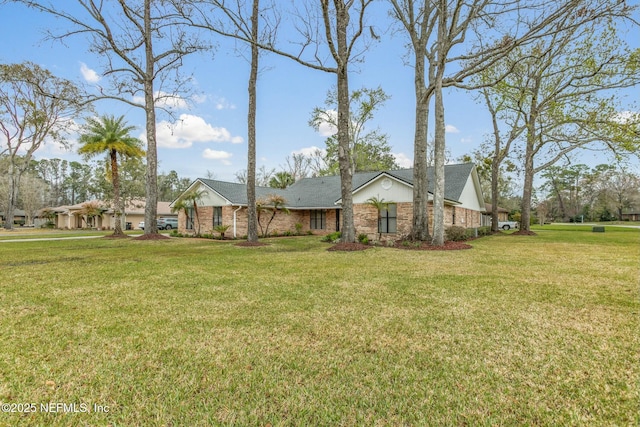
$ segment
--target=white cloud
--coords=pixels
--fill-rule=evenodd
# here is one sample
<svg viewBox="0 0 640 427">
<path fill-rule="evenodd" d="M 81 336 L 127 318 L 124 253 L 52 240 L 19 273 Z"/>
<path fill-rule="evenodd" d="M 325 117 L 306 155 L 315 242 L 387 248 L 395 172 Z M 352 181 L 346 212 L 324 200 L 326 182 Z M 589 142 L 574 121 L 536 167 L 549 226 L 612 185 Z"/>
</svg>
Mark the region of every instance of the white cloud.
<svg viewBox="0 0 640 427">
<path fill-rule="evenodd" d="M 413 166 L 413 160 L 403 153 L 392 153 L 395 158 L 397 164 L 402 168 L 412 168 Z"/>
<path fill-rule="evenodd" d="M 290 154 L 302 154 L 305 156 L 312 156 L 318 151 L 319 151 L 324 155 L 326 154 L 326 150 L 324 149 L 319 148 L 315 146 L 310 146 L 312 147 L 306 147 L 299 150 L 295 150 Z"/>
<path fill-rule="evenodd" d="M 445 132 L 448 133 L 458 133 L 460 132 L 455 126 L 451 125 L 446 125 L 445 128 Z"/>
<path fill-rule="evenodd" d="M 208 148 L 203 151 L 202 156 L 203 158 L 213 160 L 221 160 L 223 164 L 230 166 L 231 162 L 227 160 L 232 157 L 232 153 L 221 151 L 213 150 Z"/>
<path fill-rule="evenodd" d="M 213 101 L 217 110 L 232 109 L 230 110 L 236 109 L 236 106 L 223 97 L 215 97 L 214 96 Z"/>
<path fill-rule="evenodd" d="M 193 101 L 198 104 L 201 104 L 207 101 L 207 96 L 206 95 L 196 94 L 192 96 Z"/>
<path fill-rule="evenodd" d="M 472 143 L 473 141 L 473 139 L 471 138 L 461 138 L 460 141 L 462 143 Z"/>
<path fill-rule="evenodd" d="M 235 144 L 244 142 L 243 137 L 233 136 L 226 128 L 210 126 L 204 119 L 198 116 L 183 113 L 177 123 L 172 123 L 165 121 L 158 123 L 157 130 L 157 143 L 159 147 L 174 148 L 190 148 L 194 143 L 211 142 L 230 142 Z"/>
<path fill-rule="evenodd" d="M 160 91 L 156 91 L 154 95 L 155 102 L 157 107 L 174 109 L 183 110 L 188 108 L 188 101 L 179 95 L 175 95 Z M 133 96 L 133 102 L 144 106 L 145 101 L 144 96 Z"/>
<path fill-rule="evenodd" d="M 337 110 L 326 110 L 324 113 L 328 120 L 322 120 L 318 128 L 318 131 L 322 136 L 327 137 L 337 134 L 337 127 L 330 122 L 337 123 Z"/>
<path fill-rule="evenodd" d="M 80 63 L 80 70 L 83 77 L 87 82 L 92 83 L 96 83 L 100 81 L 101 77 L 97 72 L 92 69 L 89 68 L 85 63 L 81 62 Z"/>
<path fill-rule="evenodd" d="M 620 124 L 632 123 L 635 122 L 640 121 L 640 113 L 631 111 L 623 111 L 613 115 L 612 120 Z"/>
</svg>

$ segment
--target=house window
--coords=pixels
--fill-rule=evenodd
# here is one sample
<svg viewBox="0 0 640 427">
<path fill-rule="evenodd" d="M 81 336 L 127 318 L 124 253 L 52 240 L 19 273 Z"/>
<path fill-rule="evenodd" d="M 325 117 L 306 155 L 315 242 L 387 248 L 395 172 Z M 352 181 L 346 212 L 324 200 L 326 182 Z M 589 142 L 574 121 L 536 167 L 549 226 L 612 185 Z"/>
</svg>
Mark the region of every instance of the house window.
<svg viewBox="0 0 640 427">
<path fill-rule="evenodd" d="M 186 229 L 189 230 L 193 230 L 194 228 L 194 219 L 195 213 L 194 208 L 190 207 L 192 208 L 186 208 L 185 212 L 187 217 L 186 225 Z"/>
<path fill-rule="evenodd" d="M 222 225 L 222 207 L 213 207 L 213 225 L 214 227 L 220 225 Z"/>
<path fill-rule="evenodd" d="M 452 207 L 452 224 L 455 225 L 456 223 L 456 208 L 454 207 Z"/>
<path fill-rule="evenodd" d="M 397 204 L 393 203 L 386 206 L 388 207 L 380 212 L 380 217 L 378 227 L 378 233 L 397 233 Z"/>
<path fill-rule="evenodd" d="M 321 230 L 325 229 L 326 214 L 326 210 L 314 210 L 310 212 L 310 229 L 315 230 Z"/>
</svg>

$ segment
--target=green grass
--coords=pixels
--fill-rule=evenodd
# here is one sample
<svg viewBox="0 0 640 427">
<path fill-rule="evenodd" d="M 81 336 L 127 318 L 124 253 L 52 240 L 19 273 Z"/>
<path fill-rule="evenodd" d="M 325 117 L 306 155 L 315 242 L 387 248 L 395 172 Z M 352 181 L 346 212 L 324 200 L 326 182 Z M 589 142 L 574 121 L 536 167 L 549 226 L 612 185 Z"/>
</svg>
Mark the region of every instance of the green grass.
<svg viewBox="0 0 640 427">
<path fill-rule="evenodd" d="M 12 230 L 8 231 L 4 229 L 0 228 L 0 242 L 4 240 L 21 240 L 49 238 L 66 238 L 92 236 L 103 236 L 113 234 L 113 230 L 104 230 L 100 231 L 91 229 L 78 229 L 68 230 L 52 229 L 30 228 L 21 228 L 17 227 Z M 143 230 L 126 230 L 124 234 L 133 235 L 138 235 L 143 234 Z"/>
<path fill-rule="evenodd" d="M 100 239 L 0 244 L 0 402 L 38 404 L 36 414 L 0 413 L 0 425 L 171 425 L 176 426 L 255 425 L 637 425 L 638 421 L 638 349 L 640 230 L 607 228 L 605 233 L 592 233 L 590 228 L 544 226 L 535 237 L 497 235 L 475 240 L 470 251 L 418 252 L 376 247 L 362 252 L 329 252 L 317 237 L 276 239 L 268 247 L 242 248 L 227 242 L 187 239 L 144 241 Z M 109 413 L 41 413 L 39 404 L 53 402 L 108 406 Z"/>
</svg>

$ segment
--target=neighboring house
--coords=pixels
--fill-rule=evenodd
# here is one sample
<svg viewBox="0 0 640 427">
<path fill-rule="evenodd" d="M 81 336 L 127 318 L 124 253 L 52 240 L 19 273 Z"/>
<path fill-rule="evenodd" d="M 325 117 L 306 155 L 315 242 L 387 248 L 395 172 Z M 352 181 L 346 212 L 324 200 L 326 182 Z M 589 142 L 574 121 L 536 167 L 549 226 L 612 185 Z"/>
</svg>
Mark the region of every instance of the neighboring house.
<svg viewBox="0 0 640 427">
<path fill-rule="evenodd" d="M 624 221 L 640 221 L 640 211 L 636 210 L 624 210 L 621 215 L 621 220 Z"/>
<path fill-rule="evenodd" d="M 67 206 L 62 206 L 51 208 L 56 214 L 53 227 L 63 229 L 80 229 L 84 228 L 113 229 L 115 224 L 115 213 L 108 203 L 97 200 Z M 124 225 L 122 229 L 133 229 L 140 221 L 144 221 L 145 208 L 145 204 L 144 200 L 134 200 L 126 204 L 124 213 L 122 216 Z M 170 202 L 158 202 L 157 212 L 157 216 L 176 216 L 176 214 L 171 212 L 170 206 Z M 84 211 L 87 203 L 94 203 L 102 207 L 102 212 L 98 215 L 94 217 L 87 216 Z"/>
<path fill-rule="evenodd" d="M 377 239 L 379 233 L 391 238 L 408 234 L 412 227 L 413 169 L 357 173 L 353 177 L 353 191 L 354 221 L 357 234 L 363 233 Z M 277 213 L 270 227 L 273 232 L 295 231 L 296 224 L 302 224 L 302 231 L 324 234 L 341 230 L 341 196 L 339 176 L 303 178 L 284 190 L 267 187 L 256 187 L 256 199 L 264 199 L 273 194 L 284 197 L 290 214 Z M 198 203 L 198 216 L 201 233 L 213 233 L 215 225 L 228 225 L 234 237 L 246 236 L 247 232 L 247 204 L 246 185 L 242 184 L 199 178 L 193 182 L 187 190 L 173 202 L 172 207 L 186 193 L 192 190 L 204 191 L 202 198 Z M 466 227 L 481 227 L 481 217 L 485 209 L 480 183 L 475 166 L 468 164 L 449 165 L 445 167 L 445 224 Z M 184 211 L 179 211 L 179 231 L 184 232 L 194 231 L 197 226 L 194 210 L 190 208 L 187 216 Z M 381 199 L 389 204 L 379 223 L 377 210 L 366 202 L 373 197 Z M 433 171 L 430 167 L 428 171 L 430 189 L 433 189 Z M 434 220 L 430 206 L 430 222 Z"/>
<path fill-rule="evenodd" d="M 14 224 L 21 225 L 25 225 L 27 220 L 27 216 L 25 211 L 20 209 L 14 209 Z M 4 225 L 5 220 L 6 222 L 5 212 L 0 211 L 0 226 Z"/>
<path fill-rule="evenodd" d="M 482 213 L 482 226 L 491 226 L 492 216 L 492 203 L 485 203 L 485 212 Z M 509 211 L 505 209 L 498 206 L 497 211 L 498 209 L 498 221 L 501 222 L 508 221 L 508 217 Z"/>
</svg>

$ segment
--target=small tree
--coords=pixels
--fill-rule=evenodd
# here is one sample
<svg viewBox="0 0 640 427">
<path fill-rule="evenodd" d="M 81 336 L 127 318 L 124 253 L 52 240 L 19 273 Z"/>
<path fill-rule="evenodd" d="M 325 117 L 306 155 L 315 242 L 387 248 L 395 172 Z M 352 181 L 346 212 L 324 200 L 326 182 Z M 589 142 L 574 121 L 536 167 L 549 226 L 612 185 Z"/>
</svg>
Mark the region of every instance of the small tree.
<svg viewBox="0 0 640 427">
<path fill-rule="evenodd" d="M 381 239 L 380 223 L 382 218 L 382 212 L 387 210 L 390 202 L 386 202 L 383 197 L 379 199 L 375 196 L 370 198 L 366 202 L 367 204 L 374 207 L 377 211 L 377 218 L 378 236 L 379 234 L 378 240 L 382 240 Z"/>
<path fill-rule="evenodd" d="M 258 224 L 262 233 L 262 237 L 267 237 L 269 227 L 279 210 L 288 215 L 290 212 L 286 205 L 287 201 L 283 196 L 272 194 L 266 198 L 257 200 L 256 204 L 258 219 Z M 264 228 L 261 221 L 262 214 L 268 214 L 271 213 L 271 214 Z"/>
<path fill-rule="evenodd" d="M 220 235 L 222 240 L 224 240 L 226 231 L 228 230 L 230 226 L 228 225 L 222 225 L 222 224 L 214 227 L 214 231 L 218 232 Z"/>
<path fill-rule="evenodd" d="M 46 208 L 41 211 L 40 216 L 46 220 L 46 227 L 53 227 L 55 226 L 55 222 L 56 214 L 54 210 L 47 208 Z"/>
<path fill-rule="evenodd" d="M 90 201 L 92 202 L 87 202 L 83 204 L 81 209 L 80 209 L 79 213 L 87 217 L 86 223 L 87 227 L 95 225 L 95 217 L 102 215 L 106 210 L 99 202 L 95 201 Z M 117 216 L 116 218 L 116 225 L 117 223 Z"/>
<path fill-rule="evenodd" d="M 189 209 L 193 206 L 184 199 L 180 199 L 175 202 L 171 208 L 171 212 L 176 213 L 180 213 L 178 212 L 183 211 L 185 215 L 187 225 L 189 222 L 190 217 L 189 214 Z"/>
<path fill-rule="evenodd" d="M 189 216 L 188 212 L 190 208 L 194 210 L 194 223 L 198 225 L 196 225 L 196 235 L 199 236 L 200 234 L 200 223 L 199 218 L 198 203 L 201 203 L 202 199 L 206 193 L 205 190 L 200 190 L 195 188 L 185 193 L 179 200 L 177 200 L 172 208 L 172 212 L 178 212 L 182 209 L 184 211 L 187 219 L 187 224 L 189 220 Z"/>
</svg>

